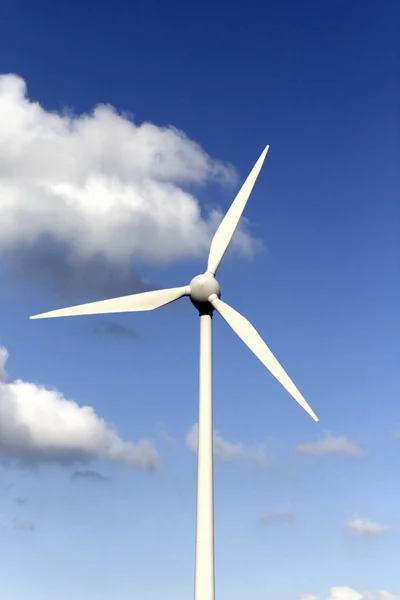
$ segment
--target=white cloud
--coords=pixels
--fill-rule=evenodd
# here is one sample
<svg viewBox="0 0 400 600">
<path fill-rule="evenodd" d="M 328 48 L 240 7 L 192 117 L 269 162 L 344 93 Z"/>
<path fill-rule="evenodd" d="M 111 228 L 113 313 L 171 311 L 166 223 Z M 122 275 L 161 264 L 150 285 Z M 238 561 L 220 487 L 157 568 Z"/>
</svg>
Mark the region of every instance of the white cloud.
<svg viewBox="0 0 400 600">
<path fill-rule="evenodd" d="M 151 264 L 164 264 L 175 260 L 200 256 L 207 250 L 211 236 L 221 217 L 219 210 L 212 210 L 206 215 L 202 214 L 198 199 L 187 189 L 213 181 L 223 184 L 233 183 L 236 177 L 233 167 L 210 158 L 200 146 L 174 127 L 161 127 L 148 123 L 137 124 L 108 105 L 99 105 L 89 114 L 77 115 L 46 111 L 40 104 L 28 99 L 25 81 L 16 75 L 0 75 L 0 198 L 2 210 L 2 225 L 0 229 L 0 252 L 9 252 L 22 247 L 34 247 L 46 235 L 65 246 L 64 269 L 73 268 L 100 255 L 111 265 L 119 268 L 126 267 L 131 259 L 144 261 Z M 234 238 L 234 246 L 243 253 L 251 255 L 255 248 L 255 243 L 242 227 Z M 48 267 L 55 275 L 57 270 L 52 263 Z"/>
<path fill-rule="evenodd" d="M 142 440 L 135 444 L 122 440 L 113 429 L 100 418 L 90 406 L 80 406 L 75 402 L 67 399 L 58 391 L 49 389 L 33 383 L 17 380 L 9 383 L 0 382 L 0 457 L 6 460 L 15 460 L 28 464 L 36 464 L 52 462 L 67 464 L 86 462 L 92 459 L 105 459 L 125 462 L 141 469 L 152 470 L 157 468 L 159 460 L 157 452 L 150 441 Z M 2 357 L 7 356 L 7 352 L 2 348 Z"/>
<path fill-rule="evenodd" d="M 390 527 L 368 519 L 361 519 L 356 513 L 346 524 L 346 529 L 354 534 L 366 536 L 372 536 L 377 537 L 390 530 Z"/>
<path fill-rule="evenodd" d="M 336 587 L 332 587 L 328 596 L 328 600 L 362 600 L 363 594 L 349 587 L 345 586 L 340 586 Z"/>
<path fill-rule="evenodd" d="M 357 442 L 351 440 L 344 436 L 334 436 L 328 435 L 324 438 L 316 441 L 301 444 L 296 447 L 296 453 L 315 455 L 338 455 L 348 457 L 360 457 L 363 455 L 363 451 Z"/>
<path fill-rule="evenodd" d="M 336 587 L 332 587 L 329 592 L 328 600 L 362 600 L 364 595 L 349 587 L 345 586 L 338 586 Z"/>
<path fill-rule="evenodd" d="M 400 600 L 400 595 L 395 595 L 383 590 L 381 590 L 374 592 L 361 592 L 346 586 L 338 586 L 330 588 L 330 589 L 326 600 Z M 310 594 L 306 594 L 301 596 L 299 600 L 319 600 L 318 597 Z"/>
<path fill-rule="evenodd" d="M 261 467 L 267 467 L 269 463 L 264 446 L 260 445 L 248 446 L 242 443 L 234 443 L 224 440 L 217 431 L 214 431 L 213 438 L 213 443 L 214 457 L 222 461 L 229 462 L 248 462 L 256 464 Z M 198 443 L 198 426 L 196 423 L 189 431 L 186 436 L 186 442 L 187 446 L 192 452 L 197 453 Z"/>
</svg>

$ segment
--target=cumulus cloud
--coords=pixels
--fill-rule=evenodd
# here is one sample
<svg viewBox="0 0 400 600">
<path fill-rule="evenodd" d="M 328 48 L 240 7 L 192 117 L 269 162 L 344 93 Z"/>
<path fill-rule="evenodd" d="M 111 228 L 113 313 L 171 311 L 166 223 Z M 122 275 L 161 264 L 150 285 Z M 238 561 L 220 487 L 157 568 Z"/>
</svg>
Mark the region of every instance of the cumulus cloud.
<svg viewBox="0 0 400 600">
<path fill-rule="evenodd" d="M 224 440 L 217 431 L 214 431 L 213 438 L 213 449 L 215 458 L 225 462 L 247 462 L 255 464 L 261 467 L 267 467 L 269 463 L 265 448 L 261 445 L 247 446 L 241 442 L 234 443 Z M 192 452 L 197 453 L 198 443 L 198 424 L 195 424 L 189 431 L 186 436 L 186 442 L 187 446 Z"/>
<path fill-rule="evenodd" d="M 232 166 L 213 159 L 196 143 L 174 127 L 160 127 L 147 122 L 138 125 L 130 118 L 107 105 L 97 105 L 90 114 L 77 115 L 47 111 L 40 104 L 28 98 L 25 80 L 15 75 L 0 75 L 0 198 L 2 210 L 2 226 L 0 230 L 0 251 L 6 264 L 14 275 L 22 277 L 32 275 L 56 288 L 63 295 L 79 292 L 82 286 L 102 295 L 110 292 L 129 293 L 146 288 L 146 283 L 131 267 L 141 261 L 153 266 L 200 256 L 208 249 L 210 237 L 221 219 L 220 210 L 213 208 L 204 214 L 194 193 L 194 188 L 213 182 L 222 185 L 235 183 L 236 175 Z M 243 222 L 232 244 L 244 254 L 251 255 L 257 245 L 246 231 Z"/>
<path fill-rule="evenodd" d="M 79 406 L 76 402 L 67 399 L 59 392 L 33 383 L 16 380 L 10 383 L 0 382 L 0 457 L 6 461 L 14 460 L 29 465 L 48 463 L 70 464 L 88 461 L 92 459 L 105 459 L 125 462 L 138 468 L 149 470 L 157 469 L 159 458 L 157 452 L 150 441 L 143 439 L 135 444 L 121 439 L 111 426 L 97 415 L 91 406 Z M 8 355 L 3 347 L 3 357 Z"/>
<path fill-rule="evenodd" d="M 377 537 L 390 530 L 390 527 L 368 519 L 361 518 L 356 514 L 345 525 L 347 530 L 353 534 L 364 536 Z"/>
<path fill-rule="evenodd" d="M 363 451 L 357 442 L 351 440 L 344 436 L 334 436 L 328 435 L 324 438 L 316 441 L 301 444 L 296 447 L 296 452 L 301 454 L 318 455 L 336 455 L 353 458 L 361 457 L 363 455 Z"/>
<path fill-rule="evenodd" d="M 34 282 L 38 287 L 51 290 L 58 302 L 67 302 L 74 298 L 89 299 L 96 297 L 121 296 L 144 291 L 149 291 L 154 288 L 133 269 L 131 264 L 115 261 L 109 261 L 102 255 L 79 257 L 72 254 L 68 243 L 62 242 L 47 235 L 30 243 L 21 242 L 20 246 L 12 245 L 2 248 L 0 242 L 0 253 L 5 274 L 8 278 L 9 287 L 28 282 Z"/>
<path fill-rule="evenodd" d="M 400 600 L 400 595 L 395 595 L 384 590 L 379 590 L 375 592 L 361 592 L 353 589 L 347 586 L 338 586 L 330 588 L 328 595 L 324 598 L 327 600 Z M 318 597 L 310 594 L 306 594 L 301 596 L 299 600 L 319 600 Z"/>
<path fill-rule="evenodd" d="M 363 600 L 363 594 L 349 587 L 344 586 L 331 587 L 328 597 L 328 600 Z"/>
</svg>

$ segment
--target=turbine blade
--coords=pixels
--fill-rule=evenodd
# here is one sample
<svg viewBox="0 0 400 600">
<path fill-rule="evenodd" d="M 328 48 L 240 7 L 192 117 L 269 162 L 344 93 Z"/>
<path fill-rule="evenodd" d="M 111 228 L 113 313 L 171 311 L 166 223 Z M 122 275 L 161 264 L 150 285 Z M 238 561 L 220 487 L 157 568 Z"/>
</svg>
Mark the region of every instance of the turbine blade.
<svg viewBox="0 0 400 600">
<path fill-rule="evenodd" d="M 215 234 L 211 244 L 208 261 L 207 271 L 215 275 L 222 259 L 233 236 L 237 227 L 242 214 L 260 171 L 270 146 L 266 146 L 241 188 L 235 199 L 226 214 L 219 226 Z"/>
<path fill-rule="evenodd" d="M 292 396 L 315 421 L 319 421 L 317 417 L 306 401 L 267 346 L 253 326 L 247 319 L 227 304 L 212 295 L 209 300 L 213 306 L 238 336 L 249 348 L 271 373 Z"/>
<path fill-rule="evenodd" d="M 48 318 L 70 316 L 129 312 L 153 310 L 172 302 L 186 295 L 190 292 L 188 287 L 177 287 L 168 289 L 151 291 L 122 297 L 83 304 L 67 308 L 55 310 L 29 317 L 31 319 Z"/>
</svg>

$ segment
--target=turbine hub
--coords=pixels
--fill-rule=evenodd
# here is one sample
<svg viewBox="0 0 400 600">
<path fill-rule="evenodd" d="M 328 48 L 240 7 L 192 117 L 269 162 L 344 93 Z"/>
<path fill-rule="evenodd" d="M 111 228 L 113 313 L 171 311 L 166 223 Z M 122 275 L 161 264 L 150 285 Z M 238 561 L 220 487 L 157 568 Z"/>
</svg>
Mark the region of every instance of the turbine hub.
<svg viewBox="0 0 400 600">
<path fill-rule="evenodd" d="M 212 294 L 216 294 L 219 299 L 221 295 L 219 283 L 212 274 L 207 272 L 205 273 L 194 277 L 190 283 L 190 298 L 194 306 L 199 310 L 201 314 L 210 314 L 214 309 L 208 299 Z"/>
</svg>

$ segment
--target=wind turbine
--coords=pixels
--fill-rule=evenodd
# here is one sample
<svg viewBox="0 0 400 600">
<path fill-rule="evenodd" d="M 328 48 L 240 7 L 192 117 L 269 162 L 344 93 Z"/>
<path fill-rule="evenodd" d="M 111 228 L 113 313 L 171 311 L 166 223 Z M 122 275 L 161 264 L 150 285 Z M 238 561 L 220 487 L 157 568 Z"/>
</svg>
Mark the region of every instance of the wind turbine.
<svg viewBox="0 0 400 600">
<path fill-rule="evenodd" d="M 198 456 L 195 569 L 195 600 L 214 600 L 214 532 L 213 501 L 213 435 L 212 412 L 212 316 L 215 309 L 239 337 L 291 395 L 308 413 L 315 421 L 319 420 L 308 404 L 255 329 L 248 320 L 220 299 L 220 287 L 215 277 L 222 259 L 233 236 L 270 146 L 266 146 L 244 183 L 217 230 L 212 241 L 205 273 L 198 275 L 186 286 L 142 293 L 55 310 L 29 317 L 33 319 L 94 314 L 117 313 L 154 310 L 188 295 L 199 312 L 200 318 L 199 416 L 198 421 Z"/>
</svg>

